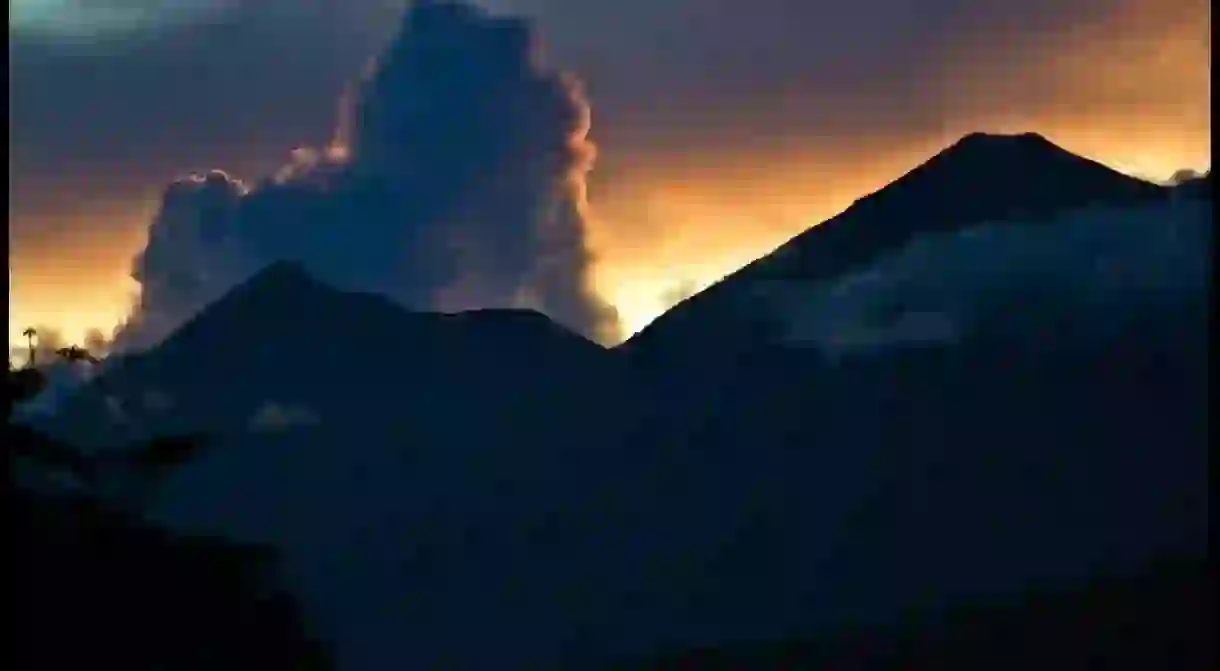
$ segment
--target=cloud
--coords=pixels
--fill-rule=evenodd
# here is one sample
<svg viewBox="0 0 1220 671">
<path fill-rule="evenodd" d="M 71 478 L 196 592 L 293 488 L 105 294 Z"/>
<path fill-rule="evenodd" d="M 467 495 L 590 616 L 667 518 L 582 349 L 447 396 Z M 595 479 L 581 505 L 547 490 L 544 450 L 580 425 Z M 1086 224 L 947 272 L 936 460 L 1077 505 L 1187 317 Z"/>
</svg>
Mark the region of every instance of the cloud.
<svg viewBox="0 0 1220 671">
<path fill-rule="evenodd" d="M 139 298 L 126 322 L 115 334 L 115 345 L 121 349 L 151 345 L 179 326 L 187 319 L 258 269 L 259 265 L 240 237 L 238 215 L 243 198 L 249 192 L 245 185 L 220 171 L 213 171 L 204 176 L 192 175 L 171 184 L 164 193 L 159 210 L 150 227 L 147 244 L 133 261 L 132 277 L 141 287 Z"/>
<path fill-rule="evenodd" d="M 915 343 L 949 343 L 981 333 L 1032 340 L 1075 334 L 1107 340 L 1189 303 L 1203 309 L 1207 300 L 1210 202 L 1178 202 L 1124 210 L 1108 208 L 1077 211 L 1050 225 L 997 223 L 959 233 L 923 236 L 865 270 L 828 283 L 773 283 L 760 288 L 756 309 L 766 309 L 785 324 L 789 344 L 818 347 L 832 357 Z"/>
<path fill-rule="evenodd" d="M 173 398 L 163 392 L 155 390 L 150 390 L 145 392 L 142 396 L 143 405 L 145 409 L 151 412 L 163 412 L 172 409 L 174 406 Z"/>
<path fill-rule="evenodd" d="M 777 0 L 736 1 L 626 0 L 614 3 L 586 3 L 573 12 L 570 0 L 509 0 L 511 5 L 538 17 L 556 51 L 573 61 L 598 85 L 598 97 L 611 100 L 612 113 L 640 122 L 665 120 L 668 132 L 702 145 L 719 133 L 735 144 L 760 146 L 795 140 L 838 144 L 830 133 L 868 134 L 881 141 L 907 138 L 974 117 L 1007 117 L 1016 107 L 1025 118 L 1042 111 L 1057 116 L 1086 107 L 1097 109 L 1121 101 L 1163 111 L 1178 107 L 1175 119 L 1206 120 L 1179 104 L 1184 95 L 1172 91 L 1185 73 L 1206 87 L 1206 51 L 1194 50 L 1207 34 L 1207 4 L 1197 0 L 1032 0 L 1028 2 L 924 0 L 917 5 L 893 0 L 867 0 L 834 4 Z"/>
<path fill-rule="evenodd" d="M 107 394 L 104 398 L 104 402 L 108 418 L 115 423 L 123 423 L 127 422 L 129 418 L 122 402 L 119 398 Z"/>
<path fill-rule="evenodd" d="M 831 361 L 835 361 L 842 355 L 910 345 L 948 345 L 956 343 L 960 336 L 958 328 L 952 319 L 943 313 L 929 312 L 903 312 L 884 323 L 846 322 L 837 328 L 816 336 L 814 340 Z M 809 338 L 798 330 L 790 334 L 791 342 L 806 343 Z"/>
<path fill-rule="evenodd" d="M 1166 182 L 1168 185 L 1178 185 L 1187 182 L 1205 177 L 1211 171 L 1203 172 L 1187 168 L 1175 171 Z"/>
<path fill-rule="evenodd" d="M 590 218 L 584 182 L 593 162 L 589 107 L 576 80 L 540 67 L 526 21 L 495 16 L 461 3 L 422 3 L 407 12 L 401 32 L 345 100 L 343 120 L 328 148 L 295 152 L 289 165 L 250 188 L 220 170 L 179 180 L 167 189 L 131 275 L 143 288 L 138 305 L 118 338 L 123 346 L 143 346 L 155 341 L 264 265 L 283 258 L 300 261 L 320 278 L 341 287 L 383 293 L 411 308 L 453 310 L 481 307 L 534 307 L 573 328 L 603 341 L 615 338 L 615 315 L 590 291 L 588 274 L 592 261 L 585 237 Z"/>
<path fill-rule="evenodd" d="M 315 425 L 320 421 L 317 415 L 304 406 L 267 401 L 252 416 L 250 422 L 250 429 L 257 431 L 274 431 L 283 430 L 295 427 Z"/>
<path fill-rule="evenodd" d="M 138 396 L 136 400 L 125 401 L 122 397 L 114 394 L 104 394 L 102 398 L 107 418 L 114 424 L 123 424 L 138 420 L 146 421 L 156 414 L 160 414 L 173 409 L 175 405 L 173 398 L 162 392 L 155 390 L 149 390 Z"/>
<path fill-rule="evenodd" d="M 103 333 L 100 329 L 94 328 L 86 330 L 83 343 L 84 348 L 96 357 L 101 358 L 109 354 L 111 343 L 110 338 Z"/>
</svg>

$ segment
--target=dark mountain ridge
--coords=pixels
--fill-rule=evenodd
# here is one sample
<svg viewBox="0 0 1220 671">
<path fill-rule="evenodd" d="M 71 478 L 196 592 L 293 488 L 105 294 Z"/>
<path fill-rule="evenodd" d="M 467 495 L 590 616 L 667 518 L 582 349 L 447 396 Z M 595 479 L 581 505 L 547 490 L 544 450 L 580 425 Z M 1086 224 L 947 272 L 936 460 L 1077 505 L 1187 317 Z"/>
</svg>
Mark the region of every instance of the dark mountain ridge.
<svg viewBox="0 0 1220 671">
<path fill-rule="evenodd" d="M 970 136 L 912 173 L 750 267 L 679 307 L 640 342 L 608 351 L 529 311 L 491 310 L 449 315 L 411 313 L 380 297 L 331 290 L 294 264 L 274 264 L 206 309 L 157 348 L 121 361 L 69 400 L 49 427 L 95 448 L 132 440 L 131 432 L 209 431 L 213 443 L 167 473 L 158 488 L 136 501 L 167 527 L 271 546 L 284 555 L 286 581 L 343 668 L 489 667 L 586 668 L 609 656 L 639 659 L 648 652 L 835 629 L 934 621 L 956 602 L 1015 599 L 1031 585 L 1069 588 L 1093 576 L 1119 578 L 1166 557 L 1192 563 L 1207 554 L 1208 296 L 1192 264 L 1182 281 L 1144 286 L 1122 273 L 1111 284 L 1124 300 L 1070 300 L 1057 291 L 1020 293 L 963 337 L 891 346 L 835 361 L 810 348 L 768 347 L 766 323 L 743 323 L 732 310 L 733 287 L 761 278 L 827 278 L 868 263 L 920 232 L 965 229 L 1019 212 L 1015 226 L 1034 225 L 1057 213 L 1098 204 L 1121 209 L 1165 200 L 1166 191 L 1069 155 L 1037 136 Z M 310 420 L 272 430 L 250 422 L 268 403 L 302 407 Z M 1177 229 L 1190 253 L 1149 258 L 1201 264 L 1203 235 L 1193 219 Z M 135 407 L 153 390 L 173 400 L 169 411 Z M 127 409 L 126 420 L 115 420 L 111 398 Z"/>
<path fill-rule="evenodd" d="M 527 409 L 544 402 L 580 417 L 618 389 L 620 371 L 615 354 L 531 310 L 477 310 L 453 314 L 411 312 L 378 295 L 339 291 L 317 281 L 299 264 L 281 262 L 270 265 L 211 305 L 152 350 L 112 361 L 103 374 L 67 399 L 54 420 L 39 426 L 81 445 L 119 444 L 164 433 L 244 431 L 259 408 L 267 404 L 303 407 L 323 421 L 368 423 L 436 420 L 454 415 L 453 408 L 476 416 L 480 410 L 504 415 L 490 406 L 508 400 L 521 410 L 513 419 L 523 419 Z M 161 398 L 163 407 L 147 409 L 146 395 Z"/>
<path fill-rule="evenodd" d="M 665 313 L 621 346 L 638 364 L 649 368 L 663 363 L 731 353 L 741 346 L 755 346 L 765 341 L 769 325 L 746 317 L 755 285 L 775 282 L 828 280 L 862 266 L 924 234 L 963 230 L 986 223 L 1008 221 L 1034 225 L 1051 220 L 1058 214 L 1090 206 L 1126 207 L 1167 200 L 1171 189 L 1121 174 L 1093 161 L 1074 155 L 1037 134 L 997 135 L 975 133 L 965 137 L 876 192 L 859 199 L 842 213 L 813 227 Z"/>
</svg>

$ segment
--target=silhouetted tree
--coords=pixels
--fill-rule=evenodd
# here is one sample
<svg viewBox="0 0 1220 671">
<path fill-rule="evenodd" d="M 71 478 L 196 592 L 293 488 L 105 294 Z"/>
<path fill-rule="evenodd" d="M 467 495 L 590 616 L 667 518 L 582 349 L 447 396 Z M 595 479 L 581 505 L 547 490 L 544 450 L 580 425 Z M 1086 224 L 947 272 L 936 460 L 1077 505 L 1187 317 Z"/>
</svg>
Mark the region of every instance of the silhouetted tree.
<svg viewBox="0 0 1220 671">
<path fill-rule="evenodd" d="M 100 360 L 92 355 L 88 350 L 79 347 L 73 344 L 69 347 L 56 349 L 56 354 L 68 361 L 73 362 L 84 361 L 94 364 L 99 364 Z"/>
<path fill-rule="evenodd" d="M 28 338 L 29 350 L 29 358 L 26 366 L 32 368 L 35 364 L 35 351 L 34 338 L 37 334 L 37 330 L 32 327 L 28 327 L 21 334 Z"/>
</svg>

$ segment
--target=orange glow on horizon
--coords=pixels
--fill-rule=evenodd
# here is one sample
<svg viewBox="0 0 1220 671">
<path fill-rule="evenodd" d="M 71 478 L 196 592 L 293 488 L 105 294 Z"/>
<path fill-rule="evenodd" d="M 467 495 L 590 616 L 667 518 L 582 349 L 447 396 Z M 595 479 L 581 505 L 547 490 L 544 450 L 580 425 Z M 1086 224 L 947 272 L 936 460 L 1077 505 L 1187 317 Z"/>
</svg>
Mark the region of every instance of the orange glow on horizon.
<svg viewBox="0 0 1220 671">
<path fill-rule="evenodd" d="M 638 207 L 630 209 L 617 202 L 592 202 L 597 217 L 589 237 L 598 260 L 591 279 L 596 290 L 618 310 L 623 338 L 639 330 L 671 306 L 673 294 L 681 289 L 700 290 L 780 245 L 793 236 L 849 206 L 853 200 L 882 186 L 937 151 L 946 142 L 940 140 L 910 143 L 907 148 L 871 161 L 871 172 L 845 170 L 830 175 L 797 163 L 786 169 L 771 165 L 757 171 L 768 178 L 756 184 L 722 183 L 713 170 L 675 182 L 665 182 L 664 167 L 653 166 L 647 182 L 626 191 Z M 89 329 L 96 328 L 109 335 L 128 312 L 137 285 L 125 275 L 133 255 L 142 246 L 150 203 L 130 209 L 130 232 L 99 249 L 93 247 L 70 268 L 63 267 L 68 251 L 32 250 L 15 264 L 10 289 L 10 345 L 24 347 L 23 328 L 42 325 L 58 329 L 69 342 L 81 342 Z M 1100 160 L 1124 172 L 1162 180 L 1182 167 L 1203 170 L 1210 167 L 1209 142 L 1170 137 L 1151 150 L 1145 146 L 1122 146 L 1103 152 L 1095 134 L 1045 133 L 1069 149 Z M 628 211 L 643 212 L 653 227 L 628 226 Z M 791 202 L 782 202 L 774 184 L 810 186 L 786 188 Z"/>
<path fill-rule="evenodd" d="M 629 123 L 620 119 L 598 154 L 613 182 L 600 185 L 595 165 L 590 193 L 589 247 L 596 261 L 590 282 L 619 312 L 623 337 L 639 330 L 668 307 L 677 291 L 703 288 L 849 206 L 854 199 L 878 189 L 968 132 L 1039 132 L 1068 150 L 1145 179 L 1165 179 L 1179 169 L 1210 169 L 1210 10 L 1201 0 L 1120 0 L 1101 7 L 1065 30 L 966 31 L 924 53 L 906 55 L 913 60 L 911 93 L 880 78 L 840 91 L 793 91 L 752 97 L 688 98 L 677 89 L 657 117 L 645 101 Z M 92 326 L 108 334 L 127 312 L 134 286 L 128 276 L 132 257 L 142 246 L 166 176 L 149 184 L 146 175 L 124 193 L 88 196 L 65 191 L 63 180 L 42 194 L 57 210 L 43 219 L 10 224 L 10 343 L 25 344 L 19 333 L 29 325 L 50 325 L 74 340 Z M 231 147 L 232 165 L 261 166 L 279 158 L 247 145 Z M 347 118 L 340 118 L 334 139 L 321 152 L 330 160 L 343 160 L 349 139 Z M 592 140 L 599 143 L 597 68 L 587 68 L 591 78 Z M 124 171 L 121 156 L 111 165 L 67 166 L 85 176 L 93 168 Z M 896 114 L 877 114 L 882 105 L 895 107 Z M 845 100 L 818 98 L 847 91 Z M 261 174 L 238 174 L 254 183 Z"/>
<path fill-rule="evenodd" d="M 631 234 L 613 234 L 614 224 L 606 224 L 590 236 L 600 262 L 594 271 L 594 283 L 603 297 L 618 309 L 624 338 L 640 330 L 672 305 L 665 297 L 679 287 L 703 289 L 776 248 L 798 234 L 846 209 L 855 200 L 882 187 L 942 148 L 959 135 L 951 135 L 945 141 L 917 142 L 874 161 L 871 173 L 829 175 L 797 165 L 787 170 L 771 165 L 758 171 L 783 185 L 806 184 L 806 188 L 788 187 L 790 202 L 781 201 L 772 188 L 751 190 L 738 183 L 718 183 L 715 175 L 701 176 L 680 186 L 643 186 L 649 221 L 660 221 L 661 231 L 651 231 L 645 245 L 631 239 Z M 1210 168 L 1210 140 L 1189 141 L 1171 137 L 1153 151 L 1145 147 L 1103 148 L 1107 143 L 1088 133 L 1040 131 L 1066 148 L 1129 175 L 1161 182 L 1181 168 L 1202 172 Z M 994 132 L 1023 132 L 1024 126 L 989 128 Z M 602 203 L 599 212 L 614 211 L 616 203 Z M 817 190 L 817 199 L 805 195 Z M 610 214 L 609 222 L 619 220 Z"/>
</svg>

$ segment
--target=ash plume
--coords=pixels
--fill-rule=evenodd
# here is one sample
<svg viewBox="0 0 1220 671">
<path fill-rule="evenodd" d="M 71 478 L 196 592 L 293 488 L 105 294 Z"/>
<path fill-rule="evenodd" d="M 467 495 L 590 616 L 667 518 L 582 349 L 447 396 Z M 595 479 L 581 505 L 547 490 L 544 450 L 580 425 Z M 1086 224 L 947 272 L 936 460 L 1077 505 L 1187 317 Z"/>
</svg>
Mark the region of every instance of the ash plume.
<svg viewBox="0 0 1220 671">
<path fill-rule="evenodd" d="M 341 288 L 382 293 L 410 308 L 451 311 L 487 307 L 531 307 L 596 340 L 611 341 L 617 336 L 616 315 L 590 288 L 587 280 L 593 260 L 585 240 L 589 214 L 584 184 L 595 154 L 589 137 L 590 108 L 576 79 L 543 68 L 526 20 L 497 16 L 459 2 L 415 3 L 406 13 L 400 32 L 345 98 L 335 136 L 326 148 L 297 150 L 283 170 L 250 186 L 220 170 L 190 176 L 170 184 L 149 230 L 147 245 L 134 260 L 132 276 L 142 287 L 130 318 L 116 333 L 116 349 L 145 347 L 156 342 L 208 304 L 270 262 L 287 259 L 300 262 L 319 278 Z"/>
</svg>

